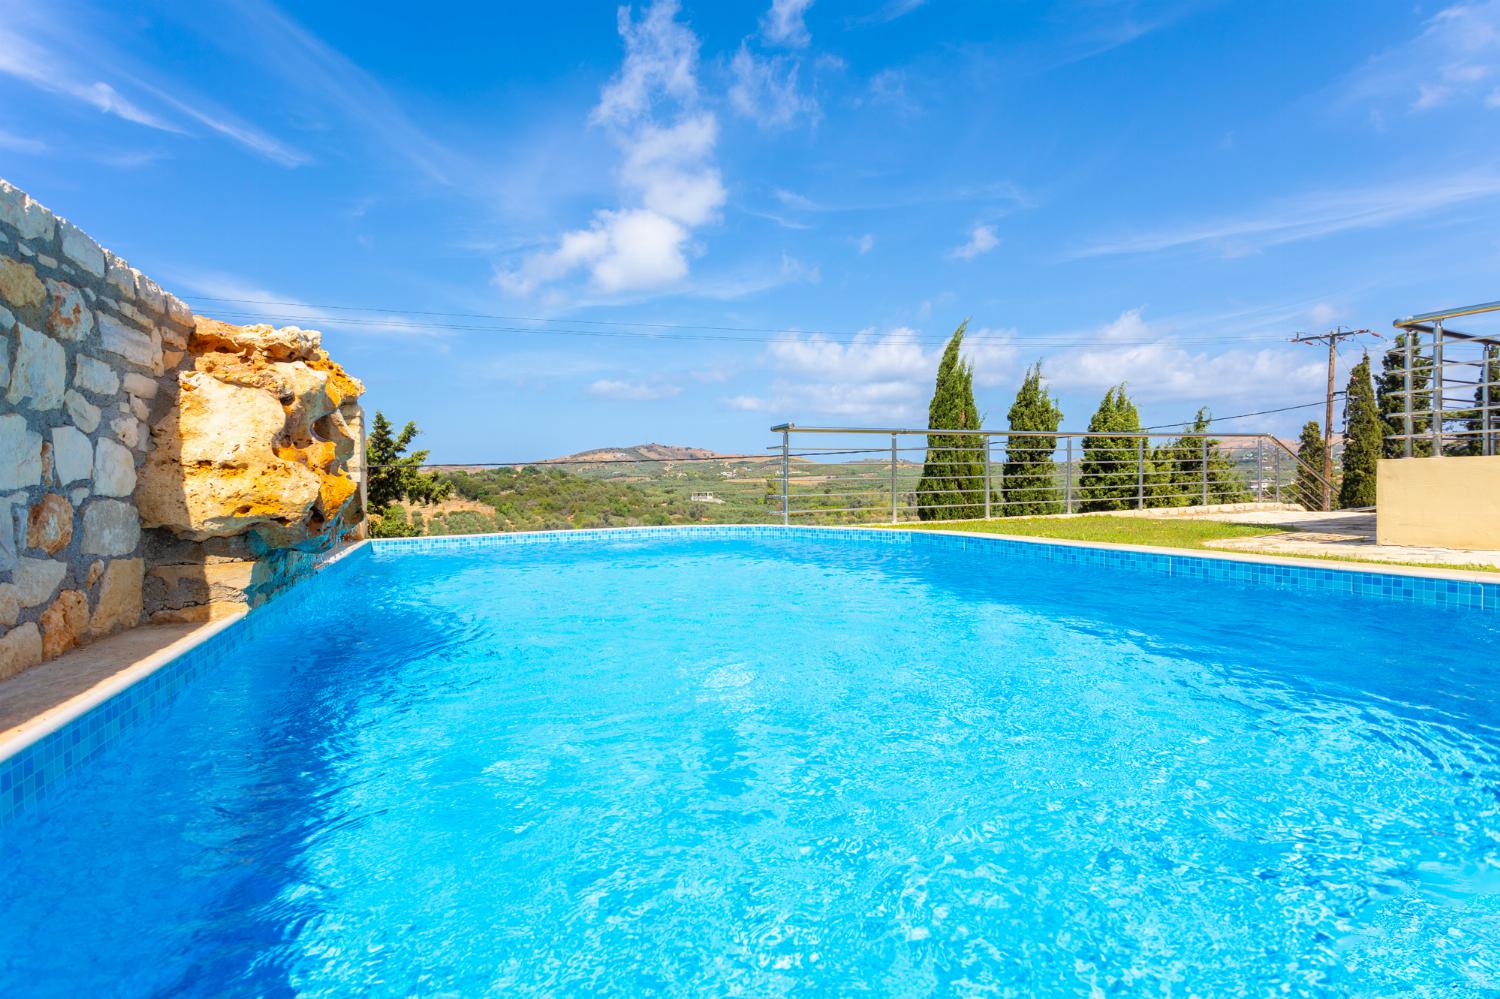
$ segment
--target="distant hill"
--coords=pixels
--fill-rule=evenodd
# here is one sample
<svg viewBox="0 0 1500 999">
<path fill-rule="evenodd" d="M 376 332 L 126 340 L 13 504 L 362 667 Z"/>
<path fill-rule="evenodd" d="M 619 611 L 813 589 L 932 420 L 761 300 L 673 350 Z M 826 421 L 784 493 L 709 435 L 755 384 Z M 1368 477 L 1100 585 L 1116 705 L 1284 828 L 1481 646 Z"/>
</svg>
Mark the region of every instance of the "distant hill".
<svg viewBox="0 0 1500 999">
<path fill-rule="evenodd" d="M 542 461 L 538 464 L 619 461 L 632 461 L 647 460 L 651 461 L 728 459 L 733 457 L 706 449 L 653 443 L 632 446 L 597 448 Z"/>
</svg>

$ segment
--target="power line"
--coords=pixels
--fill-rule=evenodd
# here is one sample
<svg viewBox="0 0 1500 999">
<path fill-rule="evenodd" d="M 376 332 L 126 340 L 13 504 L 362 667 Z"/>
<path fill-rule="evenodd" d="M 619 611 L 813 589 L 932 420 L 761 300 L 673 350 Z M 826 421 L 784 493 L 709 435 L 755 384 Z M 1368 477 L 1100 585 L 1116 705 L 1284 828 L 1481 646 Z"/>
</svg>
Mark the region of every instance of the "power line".
<svg viewBox="0 0 1500 999">
<path fill-rule="evenodd" d="M 1208 423 L 1218 422 L 1264 415 L 1268 415 L 1324 405 L 1323 399 L 1313 402 L 1241 414 L 1220 417 L 1216 416 L 1210 417 Z M 1142 428 L 1143 430 L 1166 429 L 1190 425 L 1195 421 L 1189 420 L 1175 423 L 1156 425 Z M 1342 396 L 1344 392 L 1335 392 L 1335 396 Z"/>
<path fill-rule="evenodd" d="M 355 306 L 335 306 L 259 300 L 204 297 L 198 300 L 255 305 L 294 310 L 293 314 L 280 313 L 280 321 L 315 322 L 325 325 L 422 331 L 506 333 L 510 334 L 714 342 L 776 343 L 800 336 L 819 337 L 829 342 L 849 344 L 863 339 L 867 342 L 910 342 L 936 345 L 948 341 L 947 335 L 890 333 L 880 336 L 868 333 L 784 328 L 573 319 L 557 319 L 478 313 L 456 313 Z M 965 340 L 972 343 L 994 343 L 1022 347 L 1097 347 L 1140 345 L 1170 340 L 1173 344 L 1194 345 L 1242 342 L 1270 342 L 1282 339 L 1275 335 L 1212 336 L 1202 335 L 1101 340 L 1052 337 L 1019 338 L 1003 335 L 970 334 Z M 435 316 L 438 320 L 457 319 L 495 320 L 495 323 L 415 322 L 401 318 L 383 319 L 355 316 L 322 316 L 306 314 L 325 310 L 387 314 L 394 316 Z M 230 310 L 220 313 L 225 318 L 263 320 L 278 314 L 255 311 Z M 505 325 L 519 323 L 608 327 L 599 329 L 561 328 L 555 325 L 533 326 Z M 771 334 L 754 336 L 734 334 Z"/>
</svg>

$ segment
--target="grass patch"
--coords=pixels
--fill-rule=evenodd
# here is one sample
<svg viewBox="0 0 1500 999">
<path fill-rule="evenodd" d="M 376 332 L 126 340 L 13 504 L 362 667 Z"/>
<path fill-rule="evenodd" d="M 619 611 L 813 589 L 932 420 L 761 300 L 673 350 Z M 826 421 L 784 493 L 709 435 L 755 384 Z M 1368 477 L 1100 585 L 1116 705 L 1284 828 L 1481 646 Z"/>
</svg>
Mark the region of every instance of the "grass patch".
<svg viewBox="0 0 1500 999">
<path fill-rule="evenodd" d="M 1127 517 L 1091 516 L 1072 518 L 1019 518 L 999 520 L 895 525 L 893 529 L 946 530 L 1054 538 L 1083 541 L 1191 549 L 1204 549 L 1207 541 L 1262 536 L 1281 532 L 1285 529 L 1272 525 L 1237 524 L 1193 519 L 1154 519 Z"/>
<path fill-rule="evenodd" d="M 1480 564 L 1450 564 L 1369 559 L 1343 555 L 1284 552 L 1257 552 L 1208 546 L 1207 542 L 1226 539 L 1258 537 L 1287 532 L 1283 526 L 1230 523 L 1195 519 L 1155 519 L 1103 516 L 1070 518 L 1024 518 L 924 524 L 910 523 L 887 525 L 890 529 L 913 530 L 946 530 L 1062 539 L 1128 545 L 1141 545 L 1313 560 L 1352 562 L 1373 566 L 1401 566 L 1448 570 L 1500 573 L 1500 567 Z"/>
</svg>

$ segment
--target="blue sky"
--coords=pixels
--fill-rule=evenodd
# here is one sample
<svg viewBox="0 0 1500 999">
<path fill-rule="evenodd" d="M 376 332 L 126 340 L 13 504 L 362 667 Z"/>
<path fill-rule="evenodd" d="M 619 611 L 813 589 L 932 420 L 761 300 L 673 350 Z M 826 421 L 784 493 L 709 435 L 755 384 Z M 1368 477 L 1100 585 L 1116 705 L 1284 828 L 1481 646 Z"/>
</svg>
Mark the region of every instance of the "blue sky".
<svg viewBox="0 0 1500 999">
<path fill-rule="evenodd" d="M 1318 400 L 1324 374 L 1317 350 L 1284 342 L 1294 332 L 1341 324 L 1386 330 L 1397 315 L 1500 298 L 1500 3 L 960 2 L 945 0 L 497 4 L 348 4 L 260 2 L 120 4 L 0 0 L 0 172 L 208 314 L 240 321 L 262 318 L 324 329 L 327 347 L 369 385 L 368 405 L 420 423 L 436 460 L 513 460 L 650 440 L 736 450 L 764 446 L 771 423 L 874 425 L 921 422 L 941 340 L 970 316 L 980 407 L 999 426 L 1025 364 L 1040 358 L 1072 428 L 1082 428 L 1107 385 L 1125 379 L 1150 424 L 1185 419 L 1201 404 L 1224 416 Z M 1223 429 L 1294 431 L 1310 410 L 1224 423 Z"/>
</svg>

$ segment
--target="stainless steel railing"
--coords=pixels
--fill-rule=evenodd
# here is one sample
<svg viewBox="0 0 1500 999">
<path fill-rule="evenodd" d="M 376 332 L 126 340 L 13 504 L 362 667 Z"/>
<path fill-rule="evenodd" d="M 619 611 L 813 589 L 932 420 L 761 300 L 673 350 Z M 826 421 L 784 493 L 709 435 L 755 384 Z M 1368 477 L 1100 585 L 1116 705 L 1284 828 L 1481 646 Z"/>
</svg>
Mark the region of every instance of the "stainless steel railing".
<svg viewBox="0 0 1500 999">
<path fill-rule="evenodd" d="M 785 423 L 772 428 L 781 441 L 767 450 L 779 453 L 779 514 L 783 524 L 799 518 L 825 522 L 900 522 L 912 520 L 954 520 L 1115 510 L 1137 510 L 1258 501 L 1291 503 L 1322 510 L 1325 481 L 1321 470 L 1308 467 L 1282 440 L 1267 434 L 1034 432 L 999 430 L 939 430 L 907 428 L 804 427 Z M 928 462 L 950 465 L 941 478 L 922 477 Z"/>
<path fill-rule="evenodd" d="M 1474 316 L 1465 325 L 1493 318 L 1500 312 L 1500 302 L 1489 303 L 1410 316 L 1392 324 L 1403 332 L 1388 353 L 1387 369 L 1400 379 L 1400 387 L 1389 393 L 1400 401 L 1400 408 L 1386 429 L 1386 440 L 1396 443 L 1399 457 L 1494 455 L 1500 452 L 1500 332 L 1482 333 L 1464 332 L 1454 327 L 1455 320 Z"/>
</svg>

